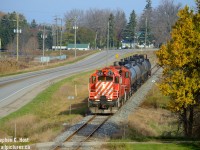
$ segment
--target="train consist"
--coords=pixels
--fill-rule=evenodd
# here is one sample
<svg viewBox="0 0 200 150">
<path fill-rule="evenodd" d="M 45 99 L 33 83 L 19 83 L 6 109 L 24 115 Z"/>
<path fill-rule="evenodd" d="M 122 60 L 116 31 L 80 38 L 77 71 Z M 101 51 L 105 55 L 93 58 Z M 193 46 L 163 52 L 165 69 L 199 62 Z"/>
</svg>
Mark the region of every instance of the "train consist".
<svg viewBox="0 0 200 150">
<path fill-rule="evenodd" d="M 113 66 L 106 67 L 100 70 L 96 70 L 95 73 L 91 74 L 89 81 L 89 91 L 88 106 L 91 112 L 95 114 L 102 113 L 115 113 L 129 98 L 148 78 L 151 74 L 151 64 L 149 60 L 146 55 L 134 55 L 129 57 L 122 59 L 118 62 L 114 62 Z"/>
</svg>

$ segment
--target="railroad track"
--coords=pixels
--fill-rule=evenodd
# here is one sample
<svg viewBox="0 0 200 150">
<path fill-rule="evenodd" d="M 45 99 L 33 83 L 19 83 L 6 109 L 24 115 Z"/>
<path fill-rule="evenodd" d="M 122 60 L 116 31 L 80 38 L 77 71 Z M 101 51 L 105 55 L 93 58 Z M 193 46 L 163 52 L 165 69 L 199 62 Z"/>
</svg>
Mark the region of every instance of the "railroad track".
<svg viewBox="0 0 200 150">
<path fill-rule="evenodd" d="M 51 150 L 57 150 L 66 149 L 65 144 L 69 144 L 70 142 L 70 150 L 76 150 L 80 149 L 83 145 L 84 142 L 88 141 L 97 130 L 112 116 L 103 116 L 91 115 L 89 119 L 80 125 L 69 134 L 69 135 L 62 138 L 54 144 L 51 148 Z M 160 66 L 156 64 L 151 69 L 152 73 L 151 74 L 152 77 L 160 68 Z"/>
<path fill-rule="evenodd" d="M 151 69 L 151 76 L 153 76 L 160 68 L 161 67 L 157 64 L 155 64 Z M 148 79 L 150 79 L 149 77 Z"/>
<path fill-rule="evenodd" d="M 71 144 L 70 150 L 77 150 L 82 148 L 84 142 L 88 141 L 97 130 L 111 117 L 111 115 L 107 116 L 105 115 L 101 116 L 93 115 L 85 122 L 72 132 L 71 134 L 64 138 L 61 138 L 61 140 L 56 142 L 51 148 L 51 150 L 58 150 L 65 149 L 64 145 L 70 142 Z"/>
</svg>

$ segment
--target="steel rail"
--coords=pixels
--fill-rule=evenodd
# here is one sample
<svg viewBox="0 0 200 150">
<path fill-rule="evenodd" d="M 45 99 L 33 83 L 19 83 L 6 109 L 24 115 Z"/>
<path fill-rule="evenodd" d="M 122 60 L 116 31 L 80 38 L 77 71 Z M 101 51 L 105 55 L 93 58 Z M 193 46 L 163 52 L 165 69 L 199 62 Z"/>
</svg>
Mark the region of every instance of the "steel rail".
<svg viewBox="0 0 200 150">
<path fill-rule="evenodd" d="M 84 140 L 82 140 L 76 148 L 76 150 L 78 150 L 82 147 L 83 143 L 90 139 L 95 132 L 109 119 L 112 115 L 110 115 L 105 119 L 104 120 L 104 121 L 95 128 Z"/>
<path fill-rule="evenodd" d="M 92 117 L 86 122 L 76 130 L 70 135 L 65 139 L 64 140 L 57 143 L 55 144 L 57 145 L 53 145 L 50 149 L 51 150 L 57 150 L 62 147 L 62 144 L 67 141 L 68 141 L 82 129 L 90 122 L 93 120 L 95 120 L 93 119 L 97 116 L 95 115 Z"/>
</svg>

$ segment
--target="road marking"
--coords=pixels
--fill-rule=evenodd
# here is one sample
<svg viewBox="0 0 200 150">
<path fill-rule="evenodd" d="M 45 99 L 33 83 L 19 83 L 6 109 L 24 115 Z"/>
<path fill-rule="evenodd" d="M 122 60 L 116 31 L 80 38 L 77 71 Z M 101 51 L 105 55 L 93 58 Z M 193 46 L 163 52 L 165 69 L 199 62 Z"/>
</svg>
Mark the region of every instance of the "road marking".
<svg viewBox="0 0 200 150">
<path fill-rule="evenodd" d="M 0 100 L 0 102 L 2 102 L 16 94 L 36 84 L 38 84 L 43 82 L 47 82 L 49 80 L 55 79 L 59 77 L 71 74 L 78 72 L 76 71 L 68 73 L 67 73 L 63 75 L 59 75 L 54 77 L 48 78 L 48 79 L 37 82 L 34 83 L 23 88 L 19 90 L 4 98 Z M 89 70 L 89 68 L 85 68 L 87 69 L 84 69 L 84 71 Z"/>
</svg>

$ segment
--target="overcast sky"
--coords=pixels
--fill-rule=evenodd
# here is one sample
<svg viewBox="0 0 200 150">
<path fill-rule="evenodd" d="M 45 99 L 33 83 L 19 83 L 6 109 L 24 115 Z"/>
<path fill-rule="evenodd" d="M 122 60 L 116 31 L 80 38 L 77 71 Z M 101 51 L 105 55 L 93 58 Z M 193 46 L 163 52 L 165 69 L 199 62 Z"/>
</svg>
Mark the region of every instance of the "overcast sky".
<svg viewBox="0 0 200 150">
<path fill-rule="evenodd" d="M 137 15 L 141 14 L 146 4 L 146 0 L 1 0 L 0 5 L 0 11 L 5 12 L 11 12 L 15 11 L 23 14 L 30 23 L 33 19 L 35 19 L 37 23 L 53 23 L 54 17 L 56 15 L 60 17 L 63 17 L 66 12 L 72 9 L 79 9 L 86 10 L 90 8 L 102 8 L 111 9 L 113 10 L 119 8 L 123 10 L 126 13 L 127 19 L 133 9 L 135 10 Z M 195 7 L 195 3 L 194 0 L 174 0 L 176 4 L 177 3 L 182 3 L 183 6 L 187 5 L 191 7 Z M 160 1 L 161 0 L 152 0 L 152 4 L 153 8 L 157 7 L 159 5 Z"/>
</svg>

